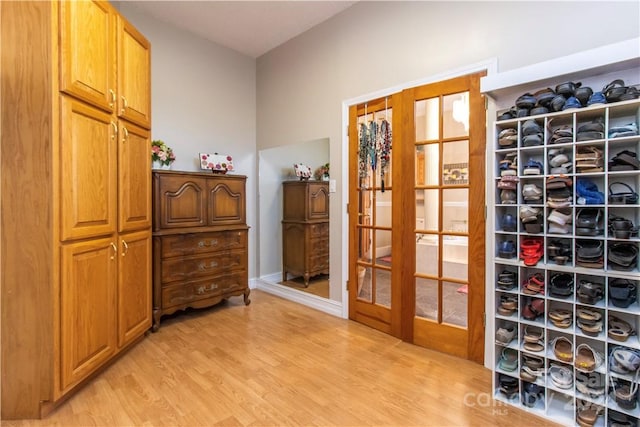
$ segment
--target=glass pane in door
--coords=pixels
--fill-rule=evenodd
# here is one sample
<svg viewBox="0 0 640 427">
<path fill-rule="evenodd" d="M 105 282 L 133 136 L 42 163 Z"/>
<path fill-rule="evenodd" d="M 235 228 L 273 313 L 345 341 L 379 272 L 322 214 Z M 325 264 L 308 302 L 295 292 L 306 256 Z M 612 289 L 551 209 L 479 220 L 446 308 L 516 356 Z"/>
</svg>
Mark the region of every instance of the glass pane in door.
<svg viewBox="0 0 640 427">
<path fill-rule="evenodd" d="M 420 141 L 435 140 L 439 138 L 439 127 L 430 125 L 438 122 L 440 109 L 439 98 L 432 98 L 421 100 L 415 102 L 415 140 Z"/>
<path fill-rule="evenodd" d="M 443 282 L 443 305 L 442 309 L 443 313 L 442 318 L 442 322 L 458 326 L 467 327 L 467 310 L 468 300 L 467 296 L 468 290 L 468 285 L 464 284 L 449 282 Z"/>
<path fill-rule="evenodd" d="M 416 146 L 415 155 L 416 185 L 439 185 L 439 176 L 440 170 L 438 166 L 439 164 L 439 144 L 426 144 Z"/>
<path fill-rule="evenodd" d="M 416 316 L 434 320 L 437 320 L 438 314 L 438 282 L 434 280 L 420 278 L 416 278 Z"/>
<path fill-rule="evenodd" d="M 416 197 L 416 229 L 418 232 L 425 231 L 432 231 L 437 232 L 439 229 L 439 215 L 440 193 L 439 189 L 415 189 Z"/>
<path fill-rule="evenodd" d="M 443 138 L 453 138 L 468 135 L 469 123 L 469 92 L 463 92 L 444 96 L 443 97 Z"/>
</svg>

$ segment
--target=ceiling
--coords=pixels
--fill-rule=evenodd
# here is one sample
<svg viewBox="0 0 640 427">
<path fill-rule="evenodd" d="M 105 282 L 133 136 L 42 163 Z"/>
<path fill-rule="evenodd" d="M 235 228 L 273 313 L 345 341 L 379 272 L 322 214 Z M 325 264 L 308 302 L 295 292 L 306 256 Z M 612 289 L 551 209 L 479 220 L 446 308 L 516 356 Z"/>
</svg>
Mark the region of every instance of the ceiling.
<svg viewBox="0 0 640 427">
<path fill-rule="evenodd" d="M 159 20 L 185 30 L 251 57 L 256 58 L 348 8 L 357 1 L 310 1 L 306 0 L 286 1 L 210 1 L 140 1 L 128 3 Z"/>
</svg>

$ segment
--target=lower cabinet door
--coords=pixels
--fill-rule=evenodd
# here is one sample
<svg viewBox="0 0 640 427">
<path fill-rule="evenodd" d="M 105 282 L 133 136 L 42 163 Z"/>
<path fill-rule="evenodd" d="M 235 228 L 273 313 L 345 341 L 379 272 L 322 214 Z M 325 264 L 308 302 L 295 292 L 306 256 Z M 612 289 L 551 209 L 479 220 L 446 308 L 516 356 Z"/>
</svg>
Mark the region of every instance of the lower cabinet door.
<svg viewBox="0 0 640 427">
<path fill-rule="evenodd" d="M 62 394 L 85 378 L 109 359 L 116 352 L 116 275 L 118 260 L 115 242 L 109 238 L 61 246 L 60 338 L 60 387 Z"/>
<path fill-rule="evenodd" d="M 118 298 L 118 346 L 123 347 L 143 334 L 151 327 L 152 315 L 152 277 L 151 262 L 152 250 L 150 229 L 143 231 L 120 235 L 119 242 Z"/>
</svg>

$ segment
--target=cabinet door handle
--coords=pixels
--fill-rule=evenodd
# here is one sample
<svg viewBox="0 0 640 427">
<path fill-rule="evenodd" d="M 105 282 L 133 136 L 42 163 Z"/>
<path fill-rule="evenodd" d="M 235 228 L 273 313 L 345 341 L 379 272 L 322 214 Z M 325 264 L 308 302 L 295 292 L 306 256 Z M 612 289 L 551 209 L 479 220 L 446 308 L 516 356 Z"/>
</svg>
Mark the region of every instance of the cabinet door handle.
<svg viewBox="0 0 640 427">
<path fill-rule="evenodd" d="M 112 141 L 113 140 L 115 139 L 118 132 L 118 128 L 116 123 L 115 122 L 111 122 L 111 125 L 113 129 L 113 133 L 111 137 Z"/>
<path fill-rule="evenodd" d="M 209 286 L 200 286 L 197 288 L 197 292 L 198 294 L 202 294 L 208 292 L 210 292 L 218 288 L 218 285 L 214 283 L 213 283 Z"/>
<path fill-rule="evenodd" d="M 128 251 L 128 245 L 125 240 L 122 240 L 123 247 L 123 251 L 121 255 L 124 257 Z"/>
<path fill-rule="evenodd" d="M 114 252 L 114 254 L 109 258 L 112 260 L 116 259 L 115 258 L 115 254 L 117 254 L 117 246 L 112 242 L 111 241 L 110 245 Z"/>
<path fill-rule="evenodd" d="M 122 128 L 123 134 L 122 143 L 125 143 L 127 141 L 129 133 L 126 127 L 124 125 Z"/>
<path fill-rule="evenodd" d="M 121 96 L 122 102 L 121 114 L 124 114 L 128 106 L 127 100 L 125 96 Z"/>
<path fill-rule="evenodd" d="M 113 107 L 116 101 L 116 95 L 114 91 L 115 90 L 109 89 L 109 92 L 111 96 L 111 102 L 109 104 L 110 107 Z"/>
</svg>

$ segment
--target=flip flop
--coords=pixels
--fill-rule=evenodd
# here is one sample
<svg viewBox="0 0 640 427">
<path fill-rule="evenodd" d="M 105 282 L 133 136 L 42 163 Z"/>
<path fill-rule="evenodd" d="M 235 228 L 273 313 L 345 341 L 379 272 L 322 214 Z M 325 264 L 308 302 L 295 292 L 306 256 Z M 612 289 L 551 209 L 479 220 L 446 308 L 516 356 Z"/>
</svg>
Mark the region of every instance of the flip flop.
<svg viewBox="0 0 640 427">
<path fill-rule="evenodd" d="M 603 355 L 594 350 L 592 347 L 585 343 L 583 343 L 578 345 L 576 349 L 575 366 L 577 371 L 585 372 L 589 373 L 595 371 L 603 362 Z"/>
<path fill-rule="evenodd" d="M 573 362 L 573 354 L 572 343 L 569 339 L 559 336 L 555 338 L 551 342 L 554 354 L 557 359 L 561 361 L 568 362 Z"/>
</svg>

